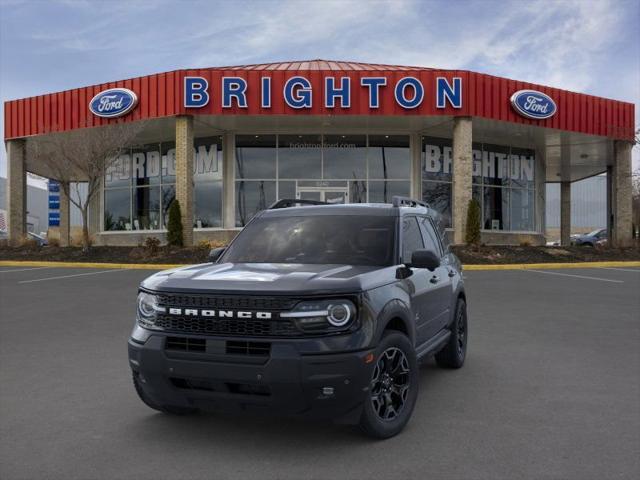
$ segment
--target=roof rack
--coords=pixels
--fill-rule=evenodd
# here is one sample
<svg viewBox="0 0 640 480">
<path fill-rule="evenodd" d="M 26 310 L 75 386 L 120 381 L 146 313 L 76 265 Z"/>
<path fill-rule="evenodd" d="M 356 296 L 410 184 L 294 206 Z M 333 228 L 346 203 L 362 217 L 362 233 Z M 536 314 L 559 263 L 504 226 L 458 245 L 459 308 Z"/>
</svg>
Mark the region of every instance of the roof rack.
<svg viewBox="0 0 640 480">
<path fill-rule="evenodd" d="M 392 206 L 395 207 L 407 206 L 408 207 L 416 207 L 421 206 L 426 208 L 430 208 L 429 204 L 425 202 L 414 199 L 408 197 L 400 196 L 392 196 Z"/>
<path fill-rule="evenodd" d="M 328 205 L 328 203 L 322 201 L 302 199 L 280 199 L 273 203 L 268 209 L 276 209 L 287 208 L 292 207 L 298 205 Z"/>
</svg>

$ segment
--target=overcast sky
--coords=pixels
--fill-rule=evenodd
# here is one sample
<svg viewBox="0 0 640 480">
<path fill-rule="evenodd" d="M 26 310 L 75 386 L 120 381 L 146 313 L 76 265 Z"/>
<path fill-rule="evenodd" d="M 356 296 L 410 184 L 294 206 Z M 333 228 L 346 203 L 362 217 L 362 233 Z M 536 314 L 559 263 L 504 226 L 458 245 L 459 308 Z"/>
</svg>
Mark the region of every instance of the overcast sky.
<svg viewBox="0 0 640 480">
<path fill-rule="evenodd" d="M 431 1 L 389 0 L 339 1 L 327 0 L 285 1 L 109 0 L 0 0 L 0 94 L 2 101 L 181 68 L 218 66 L 320 58 L 473 70 L 636 103 L 636 124 L 640 124 L 640 0 L 492 1 Z M 6 160 L 2 149 L 0 176 L 6 176 Z M 635 151 L 635 168 L 639 164 Z"/>
</svg>

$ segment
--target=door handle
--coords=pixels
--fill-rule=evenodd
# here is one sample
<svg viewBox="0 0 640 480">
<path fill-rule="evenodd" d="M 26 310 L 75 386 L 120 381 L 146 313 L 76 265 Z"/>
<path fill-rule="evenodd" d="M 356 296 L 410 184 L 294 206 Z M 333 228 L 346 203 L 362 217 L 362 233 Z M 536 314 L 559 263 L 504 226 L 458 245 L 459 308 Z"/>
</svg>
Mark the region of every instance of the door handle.
<svg viewBox="0 0 640 480">
<path fill-rule="evenodd" d="M 430 283 L 435 284 L 439 282 L 439 277 L 435 275 L 431 277 L 430 282 Z"/>
</svg>

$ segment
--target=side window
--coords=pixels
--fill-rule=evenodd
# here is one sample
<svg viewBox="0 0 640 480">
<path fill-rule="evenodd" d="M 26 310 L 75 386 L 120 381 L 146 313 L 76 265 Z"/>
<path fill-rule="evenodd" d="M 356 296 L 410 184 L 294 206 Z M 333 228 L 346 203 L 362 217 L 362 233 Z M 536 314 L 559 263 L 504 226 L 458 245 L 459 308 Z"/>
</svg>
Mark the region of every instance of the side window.
<svg viewBox="0 0 640 480">
<path fill-rule="evenodd" d="M 428 218 L 424 217 L 420 217 L 419 221 L 421 230 L 423 235 L 425 245 L 425 249 L 431 250 L 439 256 L 442 257 L 442 250 L 438 239 L 431 222 Z"/>
<path fill-rule="evenodd" d="M 412 253 L 416 250 L 424 248 L 423 240 L 419 229 L 416 217 L 411 216 L 409 217 L 404 217 L 402 221 L 402 259 L 403 263 L 407 263 L 411 261 Z"/>
</svg>

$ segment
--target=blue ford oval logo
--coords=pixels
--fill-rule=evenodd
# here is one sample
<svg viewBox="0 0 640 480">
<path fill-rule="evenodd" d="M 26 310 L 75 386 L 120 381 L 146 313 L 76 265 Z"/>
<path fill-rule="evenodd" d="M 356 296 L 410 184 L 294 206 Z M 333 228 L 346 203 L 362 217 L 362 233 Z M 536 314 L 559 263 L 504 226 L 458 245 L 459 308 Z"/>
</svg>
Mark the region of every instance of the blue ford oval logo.
<svg viewBox="0 0 640 480">
<path fill-rule="evenodd" d="M 94 115 L 105 118 L 113 118 L 122 116 L 128 113 L 137 105 L 138 99 L 136 94 L 131 90 L 123 88 L 112 88 L 101 92 L 92 98 L 89 104 L 89 108 Z"/>
<path fill-rule="evenodd" d="M 521 90 L 514 93 L 511 97 L 511 103 L 514 109 L 522 116 L 533 119 L 546 119 L 552 117 L 556 112 L 557 108 L 555 103 L 552 98 L 545 94 L 534 90 Z"/>
</svg>

